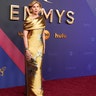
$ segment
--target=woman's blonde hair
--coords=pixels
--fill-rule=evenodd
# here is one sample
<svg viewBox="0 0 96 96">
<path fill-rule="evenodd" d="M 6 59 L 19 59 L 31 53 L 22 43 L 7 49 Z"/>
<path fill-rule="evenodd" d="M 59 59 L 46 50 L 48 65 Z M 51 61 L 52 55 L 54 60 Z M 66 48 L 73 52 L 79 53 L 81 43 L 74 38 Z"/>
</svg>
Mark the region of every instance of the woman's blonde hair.
<svg viewBox="0 0 96 96">
<path fill-rule="evenodd" d="M 40 8 L 42 9 L 42 5 L 38 0 L 34 0 L 28 5 L 30 13 L 32 13 L 31 7 L 35 4 L 37 4 L 35 3 L 39 4 Z M 40 12 L 41 12 L 41 11 L 40 10 Z"/>
<path fill-rule="evenodd" d="M 37 4 L 35 3 L 39 4 L 40 8 L 42 8 L 42 4 L 37 0 L 34 0 L 28 5 L 29 9 L 35 4 Z"/>
</svg>

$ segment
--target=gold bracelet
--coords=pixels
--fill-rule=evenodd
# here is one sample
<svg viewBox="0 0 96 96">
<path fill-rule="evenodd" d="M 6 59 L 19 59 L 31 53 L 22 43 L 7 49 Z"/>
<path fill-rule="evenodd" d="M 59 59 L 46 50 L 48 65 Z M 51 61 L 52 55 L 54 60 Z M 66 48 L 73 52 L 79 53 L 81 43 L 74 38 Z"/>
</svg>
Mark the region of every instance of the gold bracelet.
<svg viewBox="0 0 96 96">
<path fill-rule="evenodd" d="M 28 50 L 28 48 L 25 48 L 25 50 Z"/>
</svg>

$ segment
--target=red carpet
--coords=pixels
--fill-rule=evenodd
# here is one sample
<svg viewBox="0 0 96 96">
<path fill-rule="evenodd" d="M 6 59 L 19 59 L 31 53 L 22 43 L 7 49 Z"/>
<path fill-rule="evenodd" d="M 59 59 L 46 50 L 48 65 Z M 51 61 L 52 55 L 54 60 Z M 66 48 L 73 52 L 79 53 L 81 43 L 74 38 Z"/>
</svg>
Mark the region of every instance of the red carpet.
<svg viewBox="0 0 96 96">
<path fill-rule="evenodd" d="M 44 81 L 43 84 L 44 92 L 44 96 L 96 96 L 96 76 L 90 76 L 88 77 L 84 77 L 76 78 L 68 79 L 56 80 Z M 0 96 L 24 96 L 24 92 L 25 90 L 24 86 L 20 86 L 22 87 L 17 87 L 4 89 L 0 89 Z"/>
</svg>

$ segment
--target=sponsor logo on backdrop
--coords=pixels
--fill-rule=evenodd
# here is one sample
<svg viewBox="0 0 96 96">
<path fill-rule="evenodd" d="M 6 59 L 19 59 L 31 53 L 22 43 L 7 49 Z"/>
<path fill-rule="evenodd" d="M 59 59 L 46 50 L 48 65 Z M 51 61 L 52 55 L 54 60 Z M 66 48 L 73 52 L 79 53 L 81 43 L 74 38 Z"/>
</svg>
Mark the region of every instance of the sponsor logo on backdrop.
<svg viewBox="0 0 96 96">
<path fill-rule="evenodd" d="M 69 10 L 70 11 L 64 10 L 62 10 L 62 11 L 58 9 L 53 10 L 55 9 L 50 9 L 46 11 L 43 7 L 41 13 L 43 16 L 44 14 L 44 16 L 46 20 L 49 19 L 49 23 L 54 23 L 56 20 L 54 22 L 54 16 L 56 15 L 55 19 L 56 18 L 57 18 L 57 24 L 66 23 L 64 24 L 72 25 L 73 24 L 75 19 L 74 16 L 75 13 L 74 12 Z M 26 11 L 26 7 L 28 6 L 24 6 L 23 11 L 25 12 L 23 12 L 23 17 L 25 17 L 23 19 L 19 17 L 20 15 L 21 14 L 22 14 L 21 12 L 20 14 L 19 8 L 20 9 L 21 9 L 20 5 L 10 5 L 10 17 L 9 15 L 10 19 L 10 20 L 17 21 L 21 20 L 19 19 L 25 20 L 27 14 Z M 54 36 L 54 38 L 58 39 L 57 38 L 61 39 L 64 38 L 64 39 L 67 38 L 66 34 L 62 33 L 58 34 L 59 33 L 55 33 Z M 50 36 L 50 33 L 47 29 L 46 31 L 46 34 L 45 35 L 48 40 Z M 44 0 L 42 1 L 49 3 L 53 3 L 49 0 Z M 64 21 L 63 18 L 66 17 L 66 18 Z"/>
<path fill-rule="evenodd" d="M 53 3 L 51 1 L 47 0 L 42 0 L 48 3 Z"/>
<path fill-rule="evenodd" d="M 6 69 L 5 65 L 4 67 L 0 68 L 0 76 L 4 76 L 4 74 Z"/>
<path fill-rule="evenodd" d="M 49 39 L 50 37 L 50 32 L 47 30 L 44 31 L 45 35 L 45 40 Z"/>
</svg>

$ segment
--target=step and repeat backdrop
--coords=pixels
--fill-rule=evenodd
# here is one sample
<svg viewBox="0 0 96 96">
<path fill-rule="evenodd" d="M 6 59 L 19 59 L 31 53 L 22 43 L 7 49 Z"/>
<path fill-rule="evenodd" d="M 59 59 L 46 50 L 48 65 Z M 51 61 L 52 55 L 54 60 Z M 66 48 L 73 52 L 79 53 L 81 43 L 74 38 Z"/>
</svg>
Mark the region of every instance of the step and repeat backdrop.
<svg viewBox="0 0 96 96">
<path fill-rule="evenodd" d="M 46 52 L 43 59 L 43 76 L 44 80 L 49 80 L 66 78 L 70 78 L 82 76 L 87 76 L 96 75 L 96 1 L 94 0 L 38 0 L 42 3 L 43 7 L 43 14 L 46 20 L 46 34 L 45 32 L 46 38 Z M 25 74 L 24 47 L 22 38 L 18 35 L 18 32 L 22 32 L 23 30 L 23 22 L 26 16 L 25 7 L 32 1 L 30 0 L 0 0 L 0 88 L 12 87 L 17 86 L 21 86 L 25 85 Z M 51 11 L 51 14 L 47 14 L 50 13 Z"/>
</svg>

